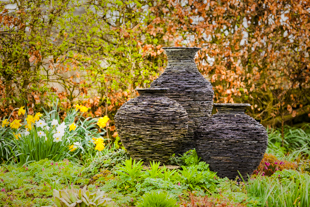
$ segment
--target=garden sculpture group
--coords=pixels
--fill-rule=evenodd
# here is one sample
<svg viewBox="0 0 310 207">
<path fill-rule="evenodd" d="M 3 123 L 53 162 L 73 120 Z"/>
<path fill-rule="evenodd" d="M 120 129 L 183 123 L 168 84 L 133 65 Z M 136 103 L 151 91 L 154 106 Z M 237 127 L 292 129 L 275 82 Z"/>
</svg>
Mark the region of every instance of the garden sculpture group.
<svg viewBox="0 0 310 207">
<path fill-rule="evenodd" d="M 132 99 L 125 103 L 118 111 L 115 117 L 115 121 L 121 141 L 132 158 L 147 161 L 159 161 L 166 164 L 172 154 L 180 154 L 185 152 L 190 149 L 195 148 L 198 155 L 204 161 L 210 165 L 210 169 L 216 172 L 221 177 L 227 177 L 232 180 L 241 175 L 246 180 L 258 166 L 266 150 L 268 137 L 265 128 L 254 119 L 244 113 L 245 109 L 250 104 L 229 104 L 220 103 L 214 104 L 218 111 L 215 115 L 211 116 L 213 105 L 213 96 L 214 94 L 211 83 L 202 76 L 198 70 L 194 61 L 195 54 L 200 48 L 169 47 L 164 49 L 168 57 L 168 64 L 163 74 L 151 84 L 151 88 L 143 89 L 137 89 L 140 95 L 139 97 Z"/>
</svg>

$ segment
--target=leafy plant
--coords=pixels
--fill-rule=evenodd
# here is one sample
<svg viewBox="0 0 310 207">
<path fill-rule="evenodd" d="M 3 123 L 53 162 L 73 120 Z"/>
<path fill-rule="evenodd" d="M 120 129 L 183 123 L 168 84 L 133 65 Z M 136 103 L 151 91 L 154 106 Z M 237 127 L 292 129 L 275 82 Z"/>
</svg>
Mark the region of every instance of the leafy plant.
<svg viewBox="0 0 310 207">
<path fill-rule="evenodd" d="M 142 200 L 142 201 L 137 204 L 137 207 L 176 207 L 177 205 L 177 201 L 170 195 L 166 192 L 162 191 L 155 190 L 157 191 L 152 191 L 143 195 Z"/>
<path fill-rule="evenodd" d="M 121 149 L 117 149 L 117 150 L 112 147 L 107 146 L 104 150 L 94 156 L 91 155 L 93 154 L 88 154 L 84 155 L 83 160 L 85 168 L 81 173 L 86 176 L 89 177 L 93 176 L 98 173 L 101 169 L 105 169 L 112 170 L 123 164 L 129 157 L 125 150 Z"/>
<path fill-rule="evenodd" d="M 154 162 L 150 162 L 150 168 L 146 170 L 145 177 L 156 178 L 162 177 L 162 172 L 163 174 L 164 169 L 161 169 L 160 166 L 160 162 L 158 162 L 152 161 Z"/>
<path fill-rule="evenodd" d="M 199 162 L 201 158 L 199 158 L 195 149 L 185 152 L 182 156 L 176 156 L 175 154 L 170 157 L 170 162 L 171 164 L 175 164 L 180 166 L 184 166 L 197 165 Z"/>
<path fill-rule="evenodd" d="M 137 161 L 137 162 L 131 158 L 128 160 L 124 161 L 123 166 L 120 166 L 118 172 L 117 170 L 117 174 L 121 177 L 120 178 L 125 185 L 128 184 L 132 186 L 133 186 L 141 179 L 143 172 L 142 173 L 143 166 L 142 168 L 143 161 Z"/>
<path fill-rule="evenodd" d="M 6 128 L 6 124 L 3 124 L 6 120 L 7 121 L 10 117 L 7 119 L 3 118 L 2 123 L 2 127 L 1 125 L 0 128 L 0 162 L 8 161 L 13 158 L 15 154 L 14 151 L 16 147 L 15 142 L 14 144 L 14 139 L 11 133 L 11 129 L 7 127 Z"/>
<path fill-rule="evenodd" d="M 96 192 L 92 193 L 87 190 L 86 186 L 82 189 L 73 189 L 75 188 L 60 190 L 55 190 L 53 191 L 54 201 L 57 207 L 72 207 L 79 206 L 77 207 L 88 206 L 102 206 L 108 203 L 108 202 L 112 200 L 106 196 L 105 192 L 101 191 L 98 189 Z"/>
<path fill-rule="evenodd" d="M 182 166 L 183 171 L 180 171 L 181 175 L 182 182 L 189 185 L 189 189 L 192 190 L 196 189 L 201 189 L 207 190 L 211 192 L 215 190 L 218 182 L 217 178 L 216 173 L 209 170 L 208 166 L 205 162 L 201 162 L 197 165 L 192 165 L 188 167 L 184 166 Z"/>
</svg>

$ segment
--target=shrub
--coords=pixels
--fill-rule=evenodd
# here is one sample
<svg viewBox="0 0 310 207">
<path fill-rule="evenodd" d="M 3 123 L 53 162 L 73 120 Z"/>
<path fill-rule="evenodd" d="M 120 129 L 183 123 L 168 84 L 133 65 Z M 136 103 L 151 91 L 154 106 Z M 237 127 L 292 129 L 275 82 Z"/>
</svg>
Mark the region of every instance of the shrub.
<svg viewBox="0 0 310 207">
<path fill-rule="evenodd" d="M 254 174 L 258 174 L 260 173 L 264 176 L 270 176 L 274 174 L 275 172 L 284 170 L 285 169 L 293 169 L 293 170 L 297 169 L 297 164 L 293 162 L 285 161 L 281 161 L 276 158 L 276 156 L 269 154 L 265 153 L 263 158 L 258 167 L 257 170 L 254 171 Z"/>
<path fill-rule="evenodd" d="M 175 207 L 177 206 L 177 202 L 171 195 L 164 191 L 160 191 L 156 190 L 157 191 L 152 191 L 148 193 L 144 194 L 143 198 L 142 196 L 142 201 L 137 204 L 137 207 Z"/>
</svg>

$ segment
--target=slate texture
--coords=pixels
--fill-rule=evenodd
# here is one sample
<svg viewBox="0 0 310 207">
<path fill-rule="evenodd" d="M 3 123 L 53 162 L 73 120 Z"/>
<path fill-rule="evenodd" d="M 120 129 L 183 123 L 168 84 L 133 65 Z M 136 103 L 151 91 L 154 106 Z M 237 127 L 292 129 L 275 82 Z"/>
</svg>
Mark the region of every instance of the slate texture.
<svg viewBox="0 0 310 207">
<path fill-rule="evenodd" d="M 195 147 L 194 136 L 194 132 L 199 124 L 206 118 L 210 117 L 211 115 L 213 104 L 213 97 L 214 93 L 210 82 L 204 78 L 197 68 L 194 59 L 195 55 L 200 48 L 167 47 L 162 49 L 164 49 L 168 58 L 168 64 L 164 72 L 155 80 L 151 84 L 151 88 L 169 88 L 170 90 L 166 92 L 165 96 L 177 101 L 184 107 L 188 114 L 190 120 L 188 126 L 188 133 L 184 138 L 182 145 L 179 151 L 176 151 L 177 154 L 181 154 Z"/>
<path fill-rule="evenodd" d="M 159 161 L 162 163 L 167 163 L 170 157 L 175 151 L 179 149 L 181 142 L 188 131 L 188 116 L 186 110 L 177 102 L 167 97 L 163 96 L 169 89 L 151 88 L 146 89 L 137 89 L 140 95 L 139 97 L 130 100 L 122 105 L 115 116 L 115 124 L 122 143 L 132 158 L 148 162 L 151 161 Z"/>
<path fill-rule="evenodd" d="M 246 181 L 248 177 L 247 175 L 251 175 L 258 166 L 262 159 L 267 147 L 268 136 L 265 128 L 254 119 L 244 113 L 246 107 L 251 105 L 249 104 L 214 104 L 218 111 L 218 113 L 214 115 L 209 119 L 202 123 L 195 133 L 195 137 L 197 145 L 197 153 L 202 159 L 204 161 L 210 165 L 210 170 L 217 172 L 218 177 L 227 177 L 230 179 L 235 179 L 238 175 L 240 178 L 238 171 Z"/>
</svg>

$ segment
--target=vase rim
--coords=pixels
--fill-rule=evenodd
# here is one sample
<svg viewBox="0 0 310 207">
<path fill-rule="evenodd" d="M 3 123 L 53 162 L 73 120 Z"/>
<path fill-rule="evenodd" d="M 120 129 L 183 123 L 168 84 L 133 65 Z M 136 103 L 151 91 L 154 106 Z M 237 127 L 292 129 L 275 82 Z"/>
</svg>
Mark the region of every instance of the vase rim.
<svg viewBox="0 0 310 207">
<path fill-rule="evenodd" d="M 135 90 L 139 92 L 150 92 L 148 93 L 157 92 L 165 92 L 169 90 L 169 88 L 136 88 Z"/>
<path fill-rule="evenodd" d="M 252 105 L 248 103 L 247 103 L 214 103 L 213 105 L 216 107 L 247 107 Z"/>
<path fill-rule="evenodd" d="M 161 49 L 168 50 L 166 49 L 170 50 L 168 49 L 177 50 L 181 50 L 188 49 L 199 50 L 202 48 L 200 47 L 164 47 Z"/>
</svg>

